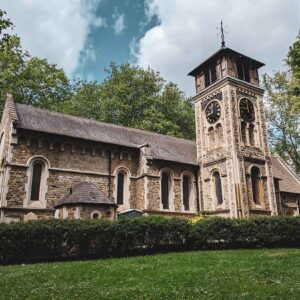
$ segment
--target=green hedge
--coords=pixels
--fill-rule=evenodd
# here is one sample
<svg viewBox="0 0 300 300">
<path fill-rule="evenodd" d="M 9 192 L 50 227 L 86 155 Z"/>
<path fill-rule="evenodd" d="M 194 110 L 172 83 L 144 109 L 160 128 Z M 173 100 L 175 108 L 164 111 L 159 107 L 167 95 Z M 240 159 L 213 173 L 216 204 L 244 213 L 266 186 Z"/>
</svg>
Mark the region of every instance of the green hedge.
<svg viewBox="0 0 300 300">
<path fill-rule="evenodd" d="M 245 220 L 237 220 L 218 218 L 212 218 L 192 224 L 189 220 L 182 218 L 169 218 L 156 216 L 152 217 L 128 218 L 116 221 L 76 220 L 72 221 L 62 220 L 33 221 L 25 223 L 0 224 L 0 263 L 17 263 L 75 259 L 112 257 L 161 252 L 200 249 L 248 248 L 267 247 L 300 247 L 300 217 L 282 217 L 260 218 Z"/>
</svg>

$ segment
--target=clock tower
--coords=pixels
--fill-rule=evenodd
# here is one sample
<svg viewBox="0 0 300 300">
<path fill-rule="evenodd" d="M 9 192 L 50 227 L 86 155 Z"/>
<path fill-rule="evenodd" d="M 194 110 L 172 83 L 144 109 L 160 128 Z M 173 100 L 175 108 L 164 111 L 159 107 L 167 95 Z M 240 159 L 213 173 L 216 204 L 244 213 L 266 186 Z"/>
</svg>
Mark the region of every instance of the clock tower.
<svg viewBox="0 0 300 300">
<path fill-rule="evenodd" d="M 194 69 L 188 74 L 195 78 L 196 90 L 195 103 L 196 125 L 197 157 L 200 167 L 200 208 L 202 212 L 220 216 L 240 218 L 256 215 L 277 215 L 277 207 L 275 195 L 270 153 L 268 142 L 265 112 L 263 101 L 264 90 L 259 85 L 258 69 L 265 64 L 222 45 L 222 48 Z"/>
</svg>

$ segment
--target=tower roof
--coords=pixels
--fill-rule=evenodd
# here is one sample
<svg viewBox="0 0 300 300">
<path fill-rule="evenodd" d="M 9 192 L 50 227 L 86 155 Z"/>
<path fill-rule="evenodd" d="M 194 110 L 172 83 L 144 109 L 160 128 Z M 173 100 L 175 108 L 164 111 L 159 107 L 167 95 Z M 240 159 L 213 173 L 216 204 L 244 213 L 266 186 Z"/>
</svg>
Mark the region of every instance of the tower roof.
<svg viewBox="0 0 300 300">
<path fill-rule="evenodd" d="M 241 59 L 250 63 L 258 69 L 259 68 L 265 65 L 265 64 L 259 61 L 249 57 L 236 51 L 232 49 L 227 47 L 223 47 L 216 52 L 199 65 L 194 69 L 190 72 L 187 74 L 190 76 L 196 76 L 200 71 L 204 69 L 214 61 L 218 59 L 219 57 L 228 55 L 231 56 Z"/>
</svg>

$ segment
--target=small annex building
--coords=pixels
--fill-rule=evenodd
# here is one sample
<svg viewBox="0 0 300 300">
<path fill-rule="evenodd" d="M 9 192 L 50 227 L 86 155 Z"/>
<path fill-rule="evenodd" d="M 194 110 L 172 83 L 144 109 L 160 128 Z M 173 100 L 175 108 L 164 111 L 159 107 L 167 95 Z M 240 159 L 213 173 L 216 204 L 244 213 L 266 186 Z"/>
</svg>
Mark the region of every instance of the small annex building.
<svg viewBox="0 0 300 300">
<path fill-rule="evenodd" d="M 115 218 L 117 204 L 113 200 L 109 198 L 102 192 L 91 182 L 84 181 L 77 184 L 71 187 L 69 193 L 61 198 L 54 206 L 55 210 L 55 218 L 60 218 L 64 219 L 68 218 L 73 219 L 78 219 L 82 218 L 87 219 L 89 218 L 94 219 L 98 219 L 101 217 L 111 218 Z"/>
<path fill-rule="evenodd" d="M 56 218 L 65 219 L 116 218 L 118 213 L 134 210 L 146 215 L 157 214 L 192 217 L 202 214 L 235 218 L 244 218 L 260 215 L 298 215 L 300 200 L 300 178 L 279 156 L 271 156 L 268 142 L 267 129 L 263 99 L 263 90 L 259 85 L 258 69 L 264 64 L 224 46 L 190 73 L 195 79 L 196 93 L 195 98 L 196 142 L 131 128 L 58 113 L 18 103 L 11 96 L 7 96 L 0 126 L 0 221 L 5 222 L 14 222 L 33 219 Z"/>
</svg>

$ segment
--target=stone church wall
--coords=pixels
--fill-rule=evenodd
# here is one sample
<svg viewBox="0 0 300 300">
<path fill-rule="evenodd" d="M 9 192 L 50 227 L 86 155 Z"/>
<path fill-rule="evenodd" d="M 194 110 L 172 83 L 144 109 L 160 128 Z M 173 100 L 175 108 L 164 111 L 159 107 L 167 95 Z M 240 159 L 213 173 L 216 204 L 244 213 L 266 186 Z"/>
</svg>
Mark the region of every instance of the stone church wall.
<svg viewBox="0 0 300 300">
<path fill-rule="evenodd" d="M 48 188 L 47 195 L 47 208 L 53 208 L 54 204 L 64 195 L 69 192 L 71 186 L 83 181 L 89 181 L 94 183 L 101 191 L 107 195 L 109 194 L 109 166 L 108 151 L 112 150 L 111 171 L 111 197 L 114 198 L 115 194 L 115 173 L 119 167 L 128 170 L 130 181 L 130 195 L 129 202 L 131 207 L 137 207 L 137 182 L 138 162 L 139 156 L 135 151 L 114 146 L 110 148 L 106 145 L 86 142 L 75 139 L 67 138 L 56 138 L 49 135 L 45 135 L 24 131 L 19 134 L 17 144 L 12 145 L 12 153 L 11 168 L 8 185 L 9 189 L 7 196 L 8 206 L 23 207 L 23 202 L 26 196 L 26 190 L 28 183 L 28 164 L 31 158 L 36 157 L 41 157 L 49 161 L 48 177 L 47 184 Z"/>
<path fill-rule="evenodd" d="M 191 166 L 169 162 L 154 160 L 148 170 L 147 183 L 148 181 L 146 193 L 147 192 L 148 207 L 147 210 L 151 210 L 156 211 L 162 209 L 161 204 L 161 192 L 160 181 L 162 169 L 167 172 L 171 175 L 172 181 L 171 179 L 172 184 L 170 200 L 170 207 L 169 211 L 178 212 L 183 212 L 182 189 L 182 175 L 186 174 L 190 176 L 192 184 L 192 190 L 191 195 L 192 203 L 190 203 L 191 207 L 190 212 L 196 213 L 197 209 L 196 184 L 195 173 L 198 167 L 194 166 Z"/>
<path fill-rule="evenodd" d="M 116 178 L 118 170 L 126 170 L 129 179 L 128 206 L 124 205 L 119 207 L 119 211 L 129 208 L 136 208 L 141 210 L 156 211 L 161 211 L 160 178 L 161 170 L 168 170 L 172 176 L 172 186 L 170 206 L 169 212 L 183 212 L 182 189 L 182 174 L 188 174 L 191 178 L 192 188 L 191 197 L 192 201 L 190 211 L 183 213 L 195 213 L 197 209 L 195 173 L 198 167 L 174 163 L 154 160 L 148 163 L 146 173 L 141 163 L 140 153 L 136 150 L 85 141 L 64 137 L 60 137 L 23 130 L 19 130 L 17 142 L 11 145 L 11 159 L 9 179 L 8 183 L 7 206 L 13 208 L 26 208 L 26 200 L 29 196 L 30 161 L 34 158 L 43 158 L 48 164 L 47 175 L 46 202 L 45 210 L 53 209 L 57 201 L 70 192 L 72 186 L 83 181 L 93 182 L 104 194 L 109 195 L 109 150 L 112 154 L 110 189 L 111 199 L 116 197 Z"/>
</svg>

